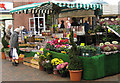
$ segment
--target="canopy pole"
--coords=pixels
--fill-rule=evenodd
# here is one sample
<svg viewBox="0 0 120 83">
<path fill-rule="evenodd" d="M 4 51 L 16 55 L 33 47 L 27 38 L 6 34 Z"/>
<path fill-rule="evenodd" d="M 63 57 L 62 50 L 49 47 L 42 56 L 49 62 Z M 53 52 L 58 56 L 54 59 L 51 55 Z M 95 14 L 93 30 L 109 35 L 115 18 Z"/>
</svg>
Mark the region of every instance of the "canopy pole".
<svg viewBox="0 0 120 83">
<path fill-rule="evenodd" d="M 43 22 L 44 20 L 43 24 L 44 22 L 44 32 L 46 27 L 45 24 L 45 13 L 43 13 L 43 18 L 44 16 Z"/>
</svg>

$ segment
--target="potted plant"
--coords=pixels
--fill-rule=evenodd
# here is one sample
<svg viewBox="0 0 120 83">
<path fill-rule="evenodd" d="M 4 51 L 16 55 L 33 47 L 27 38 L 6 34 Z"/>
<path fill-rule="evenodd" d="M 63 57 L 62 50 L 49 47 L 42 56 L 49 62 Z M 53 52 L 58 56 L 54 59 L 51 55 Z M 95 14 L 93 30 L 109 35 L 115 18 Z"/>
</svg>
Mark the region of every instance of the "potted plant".
<svg viewBox="0 0 120 83">
<path fill-rule="evenodd" d="M 57 67 L 56 69 L 57 65 L 62 64 L 64 61 L 61 59 L 55 58 L 51 60 L 51 64 L 53 65 L 53 74 L 58 74 L 57 69 Z"/>
<path fill-rule="evenodd" d="M 73 36 L 73 31 L 71 31 L 70 40 L 70 42 L 72 46 L 69 52 L 71 52 L 69 54 L 70 62 L 68 67 L 70 75 L 71 82 L 72 81 L 80 81 L 81 79 L 82 65 L 82 59 L 78 57 L 80 56 L 77 54 L 78 49 L 77 48 L 76 42 L 75 44 Z"/>
<path fill-rule="evenodd" d="M 45 56 L 41 54 L 39 58 L 39 64 L 41 72 L 43 69 L 43 61 L 44 61 L 46 57 Z"/>
<path fill-rule="evenodd" d="M 53 67 L 50 61 L 48 60 L 44 62 L 44 66 L 46 70 L 46 71 L 48 74 L 52 74 L 53 72 Z"/>
<path fill-rule="evenodd" d="M 4 25 L 1 25 L 3 30 L 2 29 L 3 33 L 2 42 L 3 48 L 1 50 L 2 59 L 6 59 L 6 57 L 4 51 L 5 48 L 8 48 L 8 44 L 9 45 L 7 41 L 5 39 L 5 34 L 6 36 L 5 29 Z"/>
<path fill-rule="evenodd" d="M 5 52 L 4 53 L 4 48 L 2 48 L 1 51 L 2 59 L 6 59 Z"/>
</svg>

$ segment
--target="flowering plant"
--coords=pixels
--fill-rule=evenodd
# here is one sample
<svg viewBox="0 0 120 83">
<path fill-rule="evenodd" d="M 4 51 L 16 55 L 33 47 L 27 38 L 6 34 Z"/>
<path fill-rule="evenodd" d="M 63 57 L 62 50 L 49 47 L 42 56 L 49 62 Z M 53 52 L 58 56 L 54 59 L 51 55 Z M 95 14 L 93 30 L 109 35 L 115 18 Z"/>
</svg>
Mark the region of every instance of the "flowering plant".
<svg viewBox="0 0 120 83">
<path fill-rule="evenodd" d="M 64 61 L 61 59 L 55 58 L 51 60 L 51 64 L 56 68 L 56 66 L 63 63 Z"/>
<path fill-rule="evenodd" d="M 46 56 L 41 54 L 39 57 L 39 64 L 42 65 L 44 64 L 42 63 L 46 58 Z"/>
<path fill-rule="evenodd" d="M 46 45 L 45 49 L 53 51 L 55 51 L 59 52 L 64 51 L 69 48 L 70 48 L 69 41 L 69 39 L 63 39 L 59 38 L 61 39 L 58 38 L 56 39 L 51 40 L 53 41 L 48 41 Z M 67 52 L 68 52 L 68 51 L 67 50 Z"/>
<path fill-rule="evenodd" d="M 43 63 L 42 63 L 44 68 L 49 74 L 53 72 L 53 67 L 50 61 L 50 60 L 45 59 L 47 60 L 43 61 Z"/>
<path fill-rule="evenodd" d="M 116 41 L 112 41 L 112 44 L 118 44 L 118 42 Z"/>
<path fill-rule="evenodd" d="M 111 43 L 109 42 L 105 42 L 105 45 L 109 45 Z"/>
<path fill-rule="evenodd" d="M 68 62 L 64 62 L 64 63 L 57 65 L 57 67 L 56 67 L 58 70 L 66 68 L 64 69 L 68 69 Z"/>
<path fill-rule="evenodd" d="M 56 67 L 59 71 L 59 72 L 62 77 L 66 77 L 67 75 L 68 73 L 69 75 L 68 68 L 68 62 L 63 63 L 56 66 L 58 67 Z"/>
</svg>

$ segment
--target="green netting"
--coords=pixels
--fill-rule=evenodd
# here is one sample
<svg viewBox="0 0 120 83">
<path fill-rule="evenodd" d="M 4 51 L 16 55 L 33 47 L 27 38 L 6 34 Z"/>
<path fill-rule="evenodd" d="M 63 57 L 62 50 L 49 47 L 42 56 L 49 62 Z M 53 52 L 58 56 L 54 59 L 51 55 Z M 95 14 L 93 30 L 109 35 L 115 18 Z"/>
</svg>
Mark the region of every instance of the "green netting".
<svg viewBox="0 0 120 83">
<path fill-rule="evenodd" d="M 44 48 L 44 54 L 45 56 L 47 52 L 50 52 L 51 53 L 53 58 L 57 58 L 61 59 L 65 62 L 69 62 L 69 56 L 67 54 L 59 53 L 51 51 L 45 50 Z"/>
<path fill-rule="evenodd" d="M 82 57 L 83 63 L 83 70 L 82 75 L 83 73 L 82 78 L 85 80 L 93 80 L 104 77 L 104 76 L 113 75 L 119 73 L 120 73 L 120 67 L 119 69 L 120 61 L 120 53 L 115 53 L 117 54 L 106 55 L 102 54 L 97 56 L 88 57 L 84 57 L 80 56 L 81 59 Z M 44 54 L 46 55 L 47 52 L 50 52 L 52 54 L 53 58 L 61 58 L 65 61 L 68 61 L 69 63 L 69 56 L 66 54 L 59 53 L 51 51 L 48 51 L 44 49 Z"/>
<path fill-rule="evenodd" d="M 120 53 L 118 53 L 118 71 L 120 74 Z"/>
<path fill-rule="evenodd" d="M 33 57 L 34 56 L 36 52 L 29 52 L 18 50 L 18 54 L 24 54 L 26 58 L 27 57 Z"/>
<path fill-rule="evenodd" d="M 105 56 L 103 53 L 102 55 L 90 57 L 80 57 L 83 58 L 83 79 L 88 80 L 92 80 L 97 79 L 103 77 L 104 77 L 105 73 L 104 75 L 104 56 Z"/>
<path fill-rule="evenodd" d="M 115 53 L 117 54 L 106 55 L 105 57 L 105 61 L 104 59 L 105 63 L 104 65 L 105 67 L 105 76 L 113 75 L 118 73 L 118 65 L 119 67 L 118 63 L 118 59 L 119 53 Z"/>
</svg>

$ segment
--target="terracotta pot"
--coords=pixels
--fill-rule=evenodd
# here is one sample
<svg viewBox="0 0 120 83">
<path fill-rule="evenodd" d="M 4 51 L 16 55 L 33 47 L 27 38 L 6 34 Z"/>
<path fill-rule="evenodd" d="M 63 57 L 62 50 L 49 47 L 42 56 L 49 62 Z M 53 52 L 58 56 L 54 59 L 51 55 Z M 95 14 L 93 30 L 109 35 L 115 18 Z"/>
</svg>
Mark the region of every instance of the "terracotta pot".
<svg viewBox="0 0 120 83">
<path fill-rule="evenodd" d="M 5 53 L 3 52 L 1 52 L 2 58 L 2 59 L 6 59 Z"/>
<path fill-rule="evenodd" d="M 71 81 L 80 81 L 81 79 L 81 77 L 82 73 L 81 75 L 82 70 L 69 70 L 70 76 Z"/>
<path fill-rule="evenodd" d="M 40 65 L 40 70 L 43 71 L 43 66 Z"/>
<path fill-rule="evenodd" d="M 53 69 L 53 74 L 57 74 L 56 75 L 58 74 L 58 70 L 57 69 Z"/>
</svg>

